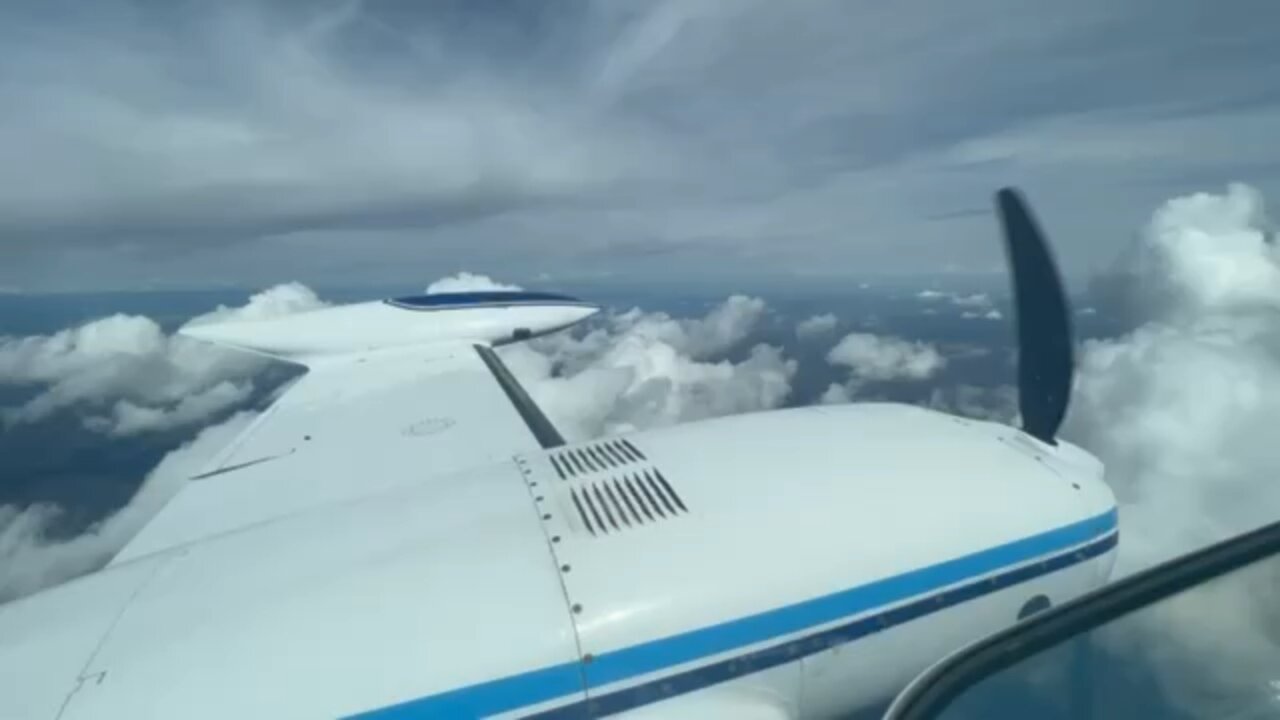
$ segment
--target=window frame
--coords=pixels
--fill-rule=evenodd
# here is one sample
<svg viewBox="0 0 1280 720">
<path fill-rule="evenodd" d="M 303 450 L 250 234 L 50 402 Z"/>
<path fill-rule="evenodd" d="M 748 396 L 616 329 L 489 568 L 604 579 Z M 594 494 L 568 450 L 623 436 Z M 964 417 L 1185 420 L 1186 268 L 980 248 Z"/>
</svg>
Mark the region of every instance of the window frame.
<svg viewBox="0 0 1280 720">
<path fill-rule="evenodd" d="M 1032 656 L 1135 611 L 1252 564 L 1280 554 L 1280 521 L 1178 557 L 1109 584 L 1069 602 L 1033 615 L 1025 620 L 965 647 L 940 661 L 912 681 L 896 698 L 884 716 L 884 720 L 936 720 L 952 701 L 982 681 Z"/>
</svg>

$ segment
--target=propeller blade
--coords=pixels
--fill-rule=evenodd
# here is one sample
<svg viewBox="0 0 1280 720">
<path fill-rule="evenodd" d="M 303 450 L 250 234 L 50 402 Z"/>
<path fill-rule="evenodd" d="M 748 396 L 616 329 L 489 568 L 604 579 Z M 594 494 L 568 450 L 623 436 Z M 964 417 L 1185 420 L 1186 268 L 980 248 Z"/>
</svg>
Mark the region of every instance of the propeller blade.
<svg viewBox="0 0 1280 720">
<path fill-rule="evenodd" d="M 1073 342 L 1069 306 L 1058 271 L 1045 238 L 1025 201 L 1017 190 L 1003 187 L 996 194 L 997 211 L 1003 228 L 1006 254 L 1012 281 L 1018 349 L 1018 377 L 1019 405 L 1024 432 L 1048 444 L 1056 445 L 1055 436 L 1065 416 L 1073 379 Z"/>
</svg>

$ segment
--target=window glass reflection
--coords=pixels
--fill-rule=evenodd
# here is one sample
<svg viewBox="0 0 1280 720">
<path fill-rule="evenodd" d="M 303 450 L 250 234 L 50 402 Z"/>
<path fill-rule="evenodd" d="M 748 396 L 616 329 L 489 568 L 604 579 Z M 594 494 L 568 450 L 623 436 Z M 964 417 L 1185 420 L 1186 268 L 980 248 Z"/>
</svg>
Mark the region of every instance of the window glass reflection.
<svg viewBox="0 0 1280 720">
<path fill-rule="evenodd" d="M 1062 719 L 1207 718 L 1237 720 L 1280 718 L 1280 557 L 1274 556 L 1148 606 L 1087 632 L 986 678 L 959 696 L 938 716 L 943 720 Z"/>
</svg>

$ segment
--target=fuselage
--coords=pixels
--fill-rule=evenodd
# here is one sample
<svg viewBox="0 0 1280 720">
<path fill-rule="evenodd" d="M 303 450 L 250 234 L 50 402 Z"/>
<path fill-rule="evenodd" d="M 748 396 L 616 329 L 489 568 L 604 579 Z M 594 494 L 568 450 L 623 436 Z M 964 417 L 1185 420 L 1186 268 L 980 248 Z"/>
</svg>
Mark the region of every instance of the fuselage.
<svg viewBox="0 0 1280 720">
<path fill-rule="evenodd" d="M 382 487 L 376 496 L 330 504 L 203 541 L 114 564 L 108 570 L 0 609 L 0 623 L 37 678 L 46 678 L 65 718 L 253 715 L 276 705 L 306 716 L 431 717 L 486 714 L 579 717 L 641 711 L 700 693 L 761 698 L 793 716 L 832 717 L 886 700 L 917 673 L 958 646 L 1012 623 L 1028 608 L 1060 603 L 1100 585 L 1109 575 L 1117 539 L 1113 499 L 1096 460 L 1070 444 L 1042 445 L 1014 429 L 902 405 L 858 404 L 741 415 L 568 446 L 426 480 Z M 49 625 L 87 593 L 99 598 L 96 611 L 65 618 L 65 638 L 23 638 L 18 627 Z M 112 674 L 110 683 L 81 682 L 68 699 L 66 685 L 97 672 Z"/>
</svg>

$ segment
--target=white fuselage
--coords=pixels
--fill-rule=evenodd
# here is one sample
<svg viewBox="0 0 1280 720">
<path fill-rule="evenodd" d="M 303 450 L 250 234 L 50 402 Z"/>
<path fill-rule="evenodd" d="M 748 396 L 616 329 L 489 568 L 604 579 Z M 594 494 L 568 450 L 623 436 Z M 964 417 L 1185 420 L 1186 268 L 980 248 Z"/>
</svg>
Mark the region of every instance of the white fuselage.
<svg viewBox="0 0 1280 720">
<path fill-rule="evenodd" d="M 82 681 L 60 712 L 62 718 L 253 716 L 276 706 L 298 716 L 434 717 L 484 714 L 576 717 L 661 711 L 664 704 L 705 696 L 772 704 L 792 716 L 832 717 L 888 699 L 920 670 L 963 644 L 1014 622 L 1028 601 L 1041 594 L 1055 605 L 1100 585 L 1110 573 L 1115 543 L 1114 500 L 1094 459 L 1071 445 L 1042 446 L 1013 429 L 900 405 L 872 404 L 801 409 L 724 418 L 550 450 L 419 482 L 383 487 L 372 497 L 327 505 L 189 545 L 145 555 L 3 609 L 13 649 L 40 663 L 40 653 L 60 653 L 75 678 L 110 674 L 110 683 Z M 13 637 L 13 627 L 61 627 L 62 636 Z M 59 607 L 80 607 L 89 595 L 96 610 L 61 618 Z"/>
</svg>

